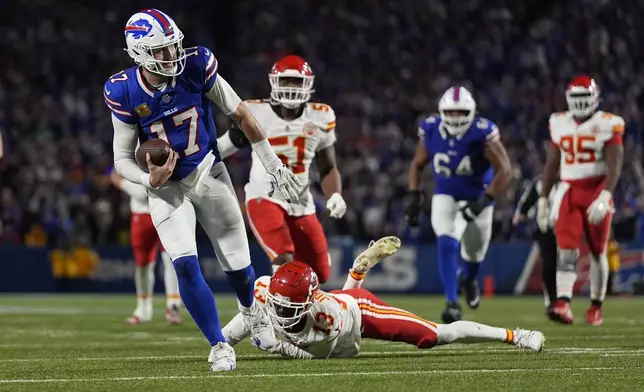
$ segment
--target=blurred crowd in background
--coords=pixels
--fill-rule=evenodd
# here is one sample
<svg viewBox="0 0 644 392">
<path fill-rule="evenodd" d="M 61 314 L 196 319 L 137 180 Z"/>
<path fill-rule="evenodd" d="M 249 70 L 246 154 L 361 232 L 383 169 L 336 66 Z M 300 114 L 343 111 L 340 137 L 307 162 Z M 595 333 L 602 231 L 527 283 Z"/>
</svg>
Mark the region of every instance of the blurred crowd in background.
<svg viewBox="0 0 644 392">
<path fill-rule="evenodd" d="M 361 241 L 396 233 L 409 242 L 433 242 L 433 234 L 427 217 L 418 229 L 408 230 L 403 219 L 403 203 L 407 185 L 407 170 L 417 142 L 417 122 L 436 111 L 437 99 L 451 84 L 465 84 L 476 96 L 480 113 L 498 123 L 513 163 L 514 179 L 503 200 L 496 203 L 494 241 L 529 240 L 534 229 L 532 222 L 513 229 L 511 221 L 518 198 L 531 178 L 541 172 L 548 140 L 547 123 L 550 112 L 566 110 L 564 91 L 568 80 L 577 73 L 590 73 L 602 87 L 602 108 L 626 118 L 626 157 L 622 179 L 615 193 L 617 212 L 614 227 L 615 236 L 623 241 L 644 238 L 644 176 L 642 172 L 643 125 L 640 108 L 644 106 L 644 51 L 638 43 L 644 41 L 644 31 L 637 23 L 644 19 L 644 2 L 607 0 L 535 1 L 470 0 L 328 1 L 296 0 L 183 1 L 156 0 L 154 6 L 171 15 L 185 34 L 184 47 L 202 45 L 213 49 L 220 62 L 219 70 L 243 98 L 266 98 L 269 92 L 268 73 L 273 63 L 287 53 L 299 54 L 309 61 L 315 74 L 315 99 L 330 104 L 337 114 L 337 154 L 349 211 L 343 220 L 333 221 L 325 213 L 320 192 L 318 210 L 328 235 L 349 235 Z M 102 99 L 102 85 L 109 76 L 131 65 L 124 48 L 123 27 L 131 14 L 150 5 L 138 0 L 101 2 L 15 0 L 4 6 L 0 22 L 0 47 L 3 54 L 0 76 L 0 130 L 4 143 L 4 156 L 0 164 L 0 243 L 63 244 L 70 239 L 89 244 L 128 243 L 129 209 L 127 197 L 112 187 L 107 174 L 112 163 L 110 115 Z M 243 206 L 243 190 L 251 159 L 247 151 L 226 161 Z M 229 127 L 228 118 L 218 113 L 217 121 L 220 135 Z M 431 195 L 431 170 L 425 170 L 426 195 Z"/>
</svg>

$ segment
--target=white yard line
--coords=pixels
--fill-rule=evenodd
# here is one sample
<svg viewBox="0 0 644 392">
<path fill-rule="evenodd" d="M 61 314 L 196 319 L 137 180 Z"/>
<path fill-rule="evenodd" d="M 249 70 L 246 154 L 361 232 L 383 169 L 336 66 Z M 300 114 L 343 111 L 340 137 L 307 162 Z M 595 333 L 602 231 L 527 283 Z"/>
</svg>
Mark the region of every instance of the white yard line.
<svg viewBox="0 0 644 392">
<path fill-rule="evenodd" d="M 463 345 L 452 348 L 439 348 L 432 350 L 412 350 L 370 351 L 363 351 L 359 354 L 364 357 L 383 356 L 394 356 L 398 355 L 411 356 L 423 356 L 447 354 L 461 354 L 465 351 L 472 354 L 493 353 L 510 353 L 517 352 L 529 353 L 532 351 L 526 350 L 521 350 L 511 346 L 504 348 L 474 348 Z M 147 356 L 104 357 L 50 358 L 28 358 L 0 359 L 0 363 L 15 362 L 37 362 L 70 361 L 133 361 L 162 360 L 207 359 L 207 354 L 202 355 L 181 355 Z M 595 348 L 561 347 L 562 348 L 544 349 L 544 353 L 571 355 L 586 354 L 594 354 L 604 356 L 644 356 L 644 349 L 604 348 Z M 280 358 L 276 355 L 258 353 L 256 354 L 241 354 L 236 357 L 241 360 L 248 359 L 269 359 Z"/>
<path fill-rule="evenodd" d="M 0 384 L 43 383 L 69 383 L 102 382 L 143 381 L 152 380 L 175 380 L 208 379 L 214 378 L 223 379 L 273 378 L 296 378 L 300 377 L 307 378 L 313 377 L 370 376 L 419 375 L 446 374 L 460 374 L 467 373 L 472 374 L 493 373 L 552 372 L 566 372 L 570 371 L 581 372 L 585 372 L 603 370 L 622 370 L 625 368 L 619 367 L 583 367 L 581 368 L 569 367 L 567 368 L 536 368 L 484 369 L 460 369 L 438 370 L 398 371 L 351 372 L 296 373 L 277 373 L 273 374 L 269 373 L 257 374 L 236 374 L 232 373 L 224 374 L 209 374 L 189 376 L 151 376 L 129 377 L 101 378 L 57 379 L 0 379 Z"/>
</svg>

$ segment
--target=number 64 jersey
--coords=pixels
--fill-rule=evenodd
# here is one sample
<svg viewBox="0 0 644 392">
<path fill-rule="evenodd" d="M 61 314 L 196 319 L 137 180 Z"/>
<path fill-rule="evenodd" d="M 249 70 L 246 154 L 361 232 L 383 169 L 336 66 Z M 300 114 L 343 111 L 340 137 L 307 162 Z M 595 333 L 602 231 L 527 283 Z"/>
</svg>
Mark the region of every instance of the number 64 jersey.
<svg viewBox="0 0 644 392">
<path fill-rule="evenodd" d="M 260 100 L 246 101 L 247 106 L 254 116 L 262 126 L 271 145 L 276 154 L 291 171 L 296 174 L 303 184 L 309 184 L 310 180 L 309 171 L 310 166 L 317 152 L 334 144 L 336 140 L 335 130 L 336 120 L 334 112 L 330 106 L 322 103 L 306 103 L 301 114 L 298 118 L 288 121 L 278 115 L 279 106 L 273 106 L 268 101 Z M 305 205 L 287 203 L 280 192 L 275 191 L 271 197 L 267 196 L 270 189 L 270 178 L 257 156 L 253 152 L 249 183 L 245 186 L 246 202 L 258 198 L 267 199 L 281 206 L 291 216 L 301 216 L 315 214 L 315 206 L 308 187 L 304 190 L 309 193 L 308 201 Z"/>
<path fill-rule="evenodd" d="M 453 136 L 443 129 L 440 118 L 436 116 L 431 116 L 422 121 L 418 129 L 418 134 L 429 156 L 434 175 L 435 183 L 434 194 L 451 196 L 455 201 L 466 201 L 479 199 L 493 179 L 494 173 L 493 168 L 484 155 L 485 147 L 487 143 L 498 140 L 500 136 L 497 126 L 492 122 L 482 117 L 475 117 L 469 129 L 461 135 Z"/>
</svg>

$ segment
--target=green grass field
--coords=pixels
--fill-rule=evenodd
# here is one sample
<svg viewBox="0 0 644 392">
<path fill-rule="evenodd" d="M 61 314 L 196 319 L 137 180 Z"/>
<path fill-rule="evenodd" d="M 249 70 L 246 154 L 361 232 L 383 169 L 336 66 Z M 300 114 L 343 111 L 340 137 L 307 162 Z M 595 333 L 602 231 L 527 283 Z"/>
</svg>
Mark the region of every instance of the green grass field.
<svg viewBox="0 0 644 392">
<path fill-rule="evenodd" d="M 499 297 L 483 302 L 478 312 L 465 312 L 466 319 L 503 327 L 537 329 L 545 333 L 547 340 L 543 353 L 526 352 L 504 344 L 452 345 L 423 351 L 403 344 L 365 340 L 359 358 L 318 361 L 298 361 L 266 355 L 246 343 L 237 347 L 238 367 L 234 373 L 210 374 L 207 359 L 209 347 L 186 312 L 182 326 L 167 326 L 163 317 L 163 298 L 157 298 L 155 321 L 141 326 L 126 326 L 122 320 L 133 310 L 134 300 L 132 296 L 0 296 L 0 391 L 219 391 L 325 391 L 393 391 L 400 392 L 423 391 L 644 391 L 644 299 L 609 299 L 606 304 L 606 324 L 601 327 L 590 327 L 581 323 L 571 326 L 556 325 L 544 317 L 541 297 Z M 385 300 L 430 319 L 437 319 L 443 306 L 441 297 L 387 296 Z M 218 302 L 224 323 L 234 315 L 235 303 L 232 297 L 219 295 Z M 573 307 L 580 322 L 588 303 L 587 299 L 578 297 Z"/>
</svg>

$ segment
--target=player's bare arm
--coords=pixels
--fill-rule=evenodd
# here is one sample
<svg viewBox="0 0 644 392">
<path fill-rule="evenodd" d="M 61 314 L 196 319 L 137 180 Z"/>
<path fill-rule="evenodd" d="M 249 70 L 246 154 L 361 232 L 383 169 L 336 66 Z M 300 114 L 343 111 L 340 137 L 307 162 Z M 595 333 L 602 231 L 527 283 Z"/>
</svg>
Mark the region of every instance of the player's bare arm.
<svg viewBox="0 0 644 392">
<path fill-rule="evenodd" d="M 542 185 L 541 196 L 546 195 L 545 196 L 549 195 L 551 190 L 559 175 L 560 164 L 561 160 L 561 152 L 558 146 L 552 143 L 551 142 L 547 153 L 547 157 L 542 177 Z"/>
<path fill-rule="evenodd" d="M 417 144 L 415 155 L 410 165 L 408 177 L 408 199 L 405 206 L 405 220 L 410 226 L 414 227 L 418 226 L 418 219 L 421 207 L 421 193 L 420 188 L 421 176 L 424 169 L 429 161 L 429 155 L 423 143 L 422 139 L 420 139 Z"/>
<path fill-rule="evenodd" d="M 606 165 L 606 174 L 604 182 L 604 189 L 612 193 L 621 175 L 623 163 L 623 144 L 608 144 L 604 150 L 604 154 Z"/>
<path fill-rule="evenodd" d="M 487 143 L 484 152 L 485 157 L 495 169 L 495 175 L 491 183 L 486 192 L 488 194 L 494 199 L 498 199 L 503 193 L 506 190 L 512 175 L 510 159 L 505 148 L 500 140 L 495 140 Z"/>
<path fill-rule="evenodd" d="M 420 179 L 423 171 L 429 161 L 429 155 L 423 144 L 422 140 L 418 140 L 417 146 L 415 154 L 410 166 L 408 180 L 409 192 L 416 192 L 420 191 Z"/>
<path fill-rule="evenodd" d="M 341 176 L 336 161 L 335 147 L 332 145 L 317 152 L 315 156 L 315 161 L 318 168 L 321 180 L 321 186 L 324 193 L 327 198 L 327 208 L 332 218 L 341 218 L 346 212 L 347 207 L 345 202 L 341 195 L 342 191 L 342 185 Z"/>
</svg>

